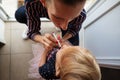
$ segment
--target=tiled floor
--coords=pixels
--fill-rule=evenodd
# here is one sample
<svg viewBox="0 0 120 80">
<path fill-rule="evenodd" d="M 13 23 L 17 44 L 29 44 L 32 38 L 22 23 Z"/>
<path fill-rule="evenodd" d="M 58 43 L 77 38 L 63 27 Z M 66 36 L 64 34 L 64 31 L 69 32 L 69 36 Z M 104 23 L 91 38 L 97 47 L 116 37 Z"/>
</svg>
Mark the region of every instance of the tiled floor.
<svg viewBox="0 0 120 80">
<path fill-rule="evenodd" d="M 36 43 L 30 40 L 23 40 L 21 34 L 22 36 L 22 33 L 26 27 L 26 25 L 15 22 L 6 22 L 5 27 L 5 36 L 6 44 L 4 46 L 0 48 L 0 80 L 30 80 L 27 75 L 28 73 L 28 68 L 29 66 L 28 61 L 33 57 L 32 52 L 32 44 L 34 44 Z M 42 22 L 42 26 L 43 28 L 42 33 L 44 33 L 49 31 L 52 32 L 57 30 L 53 27 L 54 25 L 50 22 Z M 50 25 L 50 29 L 49 27 Z"/>
</svg>

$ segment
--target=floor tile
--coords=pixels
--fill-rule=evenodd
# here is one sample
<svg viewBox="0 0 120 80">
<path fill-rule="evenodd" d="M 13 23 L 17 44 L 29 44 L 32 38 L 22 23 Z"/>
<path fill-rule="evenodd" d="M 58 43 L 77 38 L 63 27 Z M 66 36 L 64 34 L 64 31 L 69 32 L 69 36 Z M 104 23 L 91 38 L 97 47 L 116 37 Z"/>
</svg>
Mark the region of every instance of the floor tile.
<svg viewBox="0 0 120 80">
<path fill-rule="evenodd" d="M 6 30 L 5 31 L 5 38 L 6 44 L 0 48 L 0 52 L 2 52 L 0 54 L 6 54 L 10 53 L 11 45 L 10 46 L 11 42 L 11 37 L 10 36 L 11 32 L 10 34 L 10 29 Z"/>
<path fill-rule="evenodd" d="M 55 33 L 59 31 L 61 31 L 56 27 L 55 26 L 52 22 L 42 22 L 41 25 L 41 30 L 40 31 L 43 36 L 45 33 L 51 33 L 55 32 Z"/>
<path fill-rule="evenodd" d="M 12 30 L 11 35 L 11 54 L 16 53 L 31 53 L 32 51 L 32 44 L 35 43 L 31 40 L 23 40 L 22 35 L 21 37 L 23 30 Z"/>
<path fill-rule="evenodd" d="M 29 64 L 28 63 L 33 56 L 32 54 L 14 54 L 16 55 L 12 55 L 11 58 L 11 80 L 28 80 L 28 72 Z"/>
<path fill-rule="evenodd" d="M 17 22 L 11 22 L 11 29 L 16 29 L 20 30 L 23 29 L 23 30 L 27 28 L 28 27 L 24 24 Z"/>
<path fill-rule="evenodd" d="M 9 77 L 10 67 L 10 55 L 0 55 L 0 80 L 9 80 L 9 79 L 10 75 Z"/>
<path fill-rule="evenodd" d="M 5 22 L 5 30 L 10 30 L 11 28 L 11 22 Z"/>
</svg>

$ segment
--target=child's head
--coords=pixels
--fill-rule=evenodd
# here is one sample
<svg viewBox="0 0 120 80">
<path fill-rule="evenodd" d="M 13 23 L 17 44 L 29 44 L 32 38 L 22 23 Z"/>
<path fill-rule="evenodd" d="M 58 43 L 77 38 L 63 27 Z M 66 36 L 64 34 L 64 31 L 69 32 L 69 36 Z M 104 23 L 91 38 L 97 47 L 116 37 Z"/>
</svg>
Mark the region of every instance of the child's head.
<svg viewBox="0 0 120 80">
<path fill-rule="evenodd" d="M 63 53 L 60 61 L 60 76 L 62 80 L 99 80 L 101 79 L 101 75 L 99 66 L 96 61 L 95 59 L 89 51 L 83 48 L 78 47 L 75 46 L 69 47 L 65 49 L 62 51 L 64 54 Z"/>
</svg>

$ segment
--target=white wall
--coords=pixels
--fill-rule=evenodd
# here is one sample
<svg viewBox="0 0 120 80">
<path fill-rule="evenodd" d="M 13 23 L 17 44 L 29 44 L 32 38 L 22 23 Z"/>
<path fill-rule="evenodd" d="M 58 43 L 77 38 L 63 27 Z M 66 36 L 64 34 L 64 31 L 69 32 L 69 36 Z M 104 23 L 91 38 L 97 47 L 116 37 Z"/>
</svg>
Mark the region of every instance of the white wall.
<svg viewBox="0 0 120 80">
<path fill-rule="evenodd" d="M 6 24 L 3 22 L 4 21 L 0 19 L 0 43 L 4 43 L 5 44 L 4 32 L 5 28 L 4 25 Z"/>
<path fill-rule="evenodd" d="M 88 15 L 86 21 L 84 23 L 82 31 L 80 32 L 81 38 L 81 46 L 82 46 L 89 49 L 90 50 L 91 50 L 96 57 L 100 63 L 105 64 L 113 65 L 118 67 L 118 65 L 120 69 L 120 0 L 100 0 L 99 3 L 95 4 L 97 5 L 89 11 L 87 15 Z"/>
<path fill-rule="evenodd" d="M 0 4 L 7 13 L 11 18 L 14 18 L 14 14 L 16 9 L 17 9 L 17 0 L 2 0 L 2 4 Z"/>
</svg>

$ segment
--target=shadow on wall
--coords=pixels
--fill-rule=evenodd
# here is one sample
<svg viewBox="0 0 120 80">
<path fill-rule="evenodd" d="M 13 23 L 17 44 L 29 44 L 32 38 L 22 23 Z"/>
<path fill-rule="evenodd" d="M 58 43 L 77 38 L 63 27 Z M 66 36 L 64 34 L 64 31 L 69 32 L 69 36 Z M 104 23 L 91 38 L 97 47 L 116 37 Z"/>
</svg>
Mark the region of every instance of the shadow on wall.
<svg viewBox="0 0 120 80">
<path fill-rule="evenodd" d="M 120 80 L 120 69 L 115 69 L 109 68 L 101 67 L 102 79 L 103 80 Z"/>
</svg>

